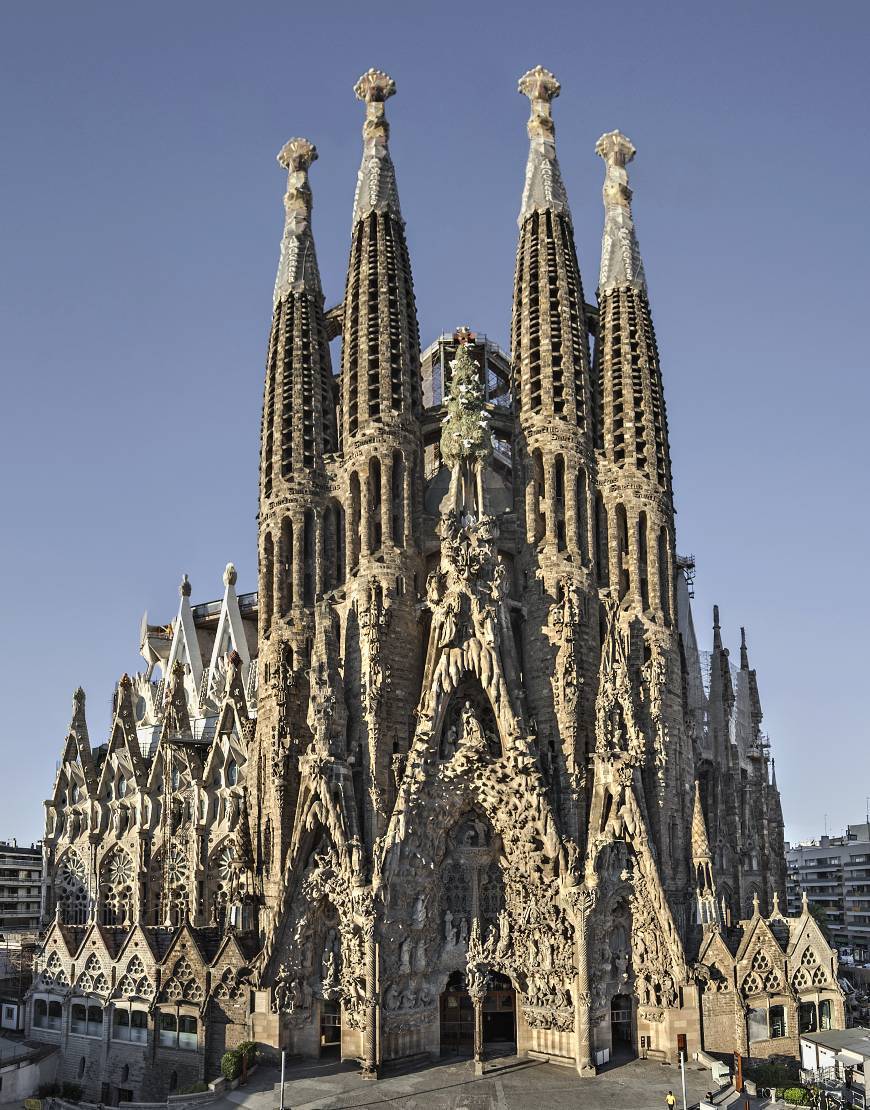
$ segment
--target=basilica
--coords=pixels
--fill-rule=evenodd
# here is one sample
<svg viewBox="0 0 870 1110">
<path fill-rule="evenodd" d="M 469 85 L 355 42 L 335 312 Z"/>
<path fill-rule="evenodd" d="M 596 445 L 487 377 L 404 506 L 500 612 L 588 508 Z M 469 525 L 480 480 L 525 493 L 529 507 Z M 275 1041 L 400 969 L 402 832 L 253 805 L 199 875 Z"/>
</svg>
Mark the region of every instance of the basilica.
<svg viewBox="0 0 870 1110">
<path fill-rule="evenodd" d="M 185 576 L 174 618 L 140 627 L 141 672 L 117 681 L 109 736 L 90 737 L 80 689 L 46 806 L 44 940 L 27 1006 L 27 1035 L 58 1047 L 63 1076 L 103 1103 L 161 1099 L 217 1077 L 225 1051 L 254 1040 L 262 1053 L 357 1060 L 365 1076 L 441 1055 L 507 1053 L 563 1064 L 590 1078 L 604 1064 L 637 1055 L 674 1063 L 680 1053 L 795 1054 L 799 1032 L 845 1024 L 836 960 L 809 911 L 787 916 L 782 807 L 745 634 L 733 662 L 714 612 L 711 652 L 699 648 L 691 607 L 694 558 L 678 554 L 663 380 L 627 173 L 636 148 L 619 130 L 603 134 L 594 148 L 603 163 L 603 237 L 595 303 L 585 297 L 551 111 L 561 85 L 539 66 L 518 82 L 530 105 L 528 158 L 519 211 L 510 354 L 464 322 L 421 351 L 410 258 L 389 141 L 390 76 L 371 69 L 354 86 L 365 112 L 344 297 L 323 295 L 312 228 L 312 142 L 291 138 L 278 155 L 287 175 L 284 224 L 268 342 L 260 440 L 257 592 L 238 593 L 235 567 L 226 565 L 220 599 L 196 604 Z"/>
</svg>

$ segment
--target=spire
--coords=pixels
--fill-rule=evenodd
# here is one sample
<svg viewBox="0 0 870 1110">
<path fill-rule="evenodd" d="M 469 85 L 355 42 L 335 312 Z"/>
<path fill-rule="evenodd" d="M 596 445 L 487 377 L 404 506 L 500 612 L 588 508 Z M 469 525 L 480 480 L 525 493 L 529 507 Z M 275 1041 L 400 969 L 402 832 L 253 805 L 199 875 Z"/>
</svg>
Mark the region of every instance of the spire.
<svg viewBox="0 0 870 1110">
<path fill-rule="evenodd" d="M 354 202 L 352 239 L 344 302 L 341 388 L 345 448 L 354 435 L 373 419 L 387 420 L 391 414 L 414 418 L 421 410 L 419 336 L 410 263 L 393 167 L 388 146 L 389 127 L 385 115 L 385 102 L 397 89 L 389 75 L 371 68 L 354 86 L 355 95 L 367 105 L 363 132 L 363 151 Z"/>
<path fill-rule="evenodd" d="M 570 209 L 555 149 L 555 128 L 551 111 L 551 102 L 559 95 L 561 86 L 553 74 L 539 65 L 529 71 L 519 80 L 518 91 L 530 99 L 531 112 L 527 127 L 530 140 L 530 148 L 520 214 L 518 220 L 520 227 L 531 212 L 547 210 L 564 215 L 570 221 Z"/>
<path fill-rule="evenodd" d="M 305 138 L 295 138 L 284 144 L 277 161 L 289 172 L 284 204 L 286 213 L 273 301 L 273 318 L 268 355 L 262 426 L 261 457 L 261 514 L 273 493 L 288 493 L 288 487 L 301 485 L 310 493 L 312 472 L 322 471 L 324 455 L 335 450 L 337 445 L 332 387 L 332 371 L 323 313 L 323 297 L 311 226 L 312 197 L 307 170 L 317 157 L 316 147 Z"/>
<path fill-rule="evenodd" d="M 632 195 L 625 168 L 635 155 L 635 147 L 620 131 L 614 131 L 601 136 L 595 147 L 606 166 L 603 194 L 605 212 L 599 283 L 599 320 L 596 347 L 596 394 L 597 408 L 596 446 L 605 458 L 629 478 L 638 473 L 671 498 L 671 470 L 665 406 L 657 345 L 648 301 L 646 281 L 635 233 L 630 204 Z M 664 524 L 672 538 L 672 520 L 666 519 Z M 617 490 L 614 495 L 624 499 L 625 490 Z"/>
<path fill-rule="evenodd" d="M 512 356 L 521 417 L 531 417 L 538 413 L 548 418 L 555 417 L 580 430 L 574 436 L 576 448 L 591 454 L 591 388 L 585 304 L 567 196 L 557 159 L 551 105 L 561 88 L 554 74 L 538 65 L 521 77 L 517 89 L 530 99 L 531 112 L 528 124 L 530 146 L 519 220 L 520 230 L 516 262 L 512 333 Z"/>
<path fill-rule="evenodd" d="M 721 634 L 719 611 L 718 605 L 714 605 L 713 610 L 713 645 L 714 651 L 722 651 L 723 645 Z"/>
<path fill-rule="evenodd" d="M 701 800 L 699 781 L 696 779 L 691 833 L 692 841 L 692 855 L 697 867 L 698 862 L 712 859 L 711 855 L 706 827 Z"/>
<path fill-rule="evenodd" d="M 288 141 L 278 155 L 278 163 L 288 170 L 288 183 L 284 201 L 286 217 L 274 292 L 274 304 L 288 293 L 306 291 L 322 297 L 320 280 L 311 228 L 312 194 L 308 179 L 308 168 L 318 157 L 316 147 L 305 138 L 295 138 Z"/>
<path fill-rule="evenodd" d="M 385 115 L 385 101 L 396 93 L 395 81 L 382 71 L 371 69 L 362 75 L 354 87 L 355 96 L 366 104 L 366 116 L 363 128 L 363 154 L 359 172 L 353 210 L 354 225 L 372 212 L 387 213 L 400 220 L 401 216 L 395 173 L 388 146 L 389 124 Z"/>
<path fill-rule="evenodd" d="M 749 671 L 748 653 L 745 627 L 741 626 L 740 665 L 741 670 L 745 671 Z"/>
<path fill-rule="evenodd" d="M 599 293 L 627 285 L 646 293 L 646 281 L 630 207 L 632 192 L 628 184 L 627 166 L 634 158 L 636 150 L 630 140 L 617 130 L 601 136 L 596 145 L 596 152 L 606 163 L 606 173 L 603 191 L 605 217 L 599 285 Z"/>
</svg>

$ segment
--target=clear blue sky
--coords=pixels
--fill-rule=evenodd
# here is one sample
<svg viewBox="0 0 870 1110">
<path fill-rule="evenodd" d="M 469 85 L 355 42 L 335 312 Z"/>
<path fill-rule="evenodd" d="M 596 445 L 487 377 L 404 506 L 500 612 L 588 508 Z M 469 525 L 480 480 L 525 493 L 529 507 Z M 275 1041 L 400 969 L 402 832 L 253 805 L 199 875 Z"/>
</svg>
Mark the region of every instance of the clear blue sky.
<svg viewBox="0 0 870 1110">
<path fill-rule="evenodd" d="M 3 623 L 1 836 L 38 837 L 76 686 L 85 686 L 93 744 L 105 740 L 113 682 L 139 667 L 137 636 L 141 612 L 169 621 L 183 571 L 191 575 L 195 601 L 219 596 L 225 562 L 238 564 L 241 590 L 255 588 L 256 468 L 264 354 L 283 211 L 284 176 L 274 157 L 289 136 L 314 139 L 315 237 L 328 301 L 342 297 L 362 117 L 351 85 L 371 65 L 392 73 L 400 91 L 388 107 L 402 204 L 408 228 L 423 341 L 464 321 L 507 345 L 518 208 L 524 172 L 528 103 L 515 92 L 518 76 L 538 62 L 555 71 L 564 88 L 555 108 L 560 159 L 571 199 L 586 295 L 594 298 L 600 242 L 602 165 L 592 149 L 600 133 L 619 127 L 635 141 L 635 210 L 665 374 L 678 511 L 678 547 L 697 556 L 696 623 L 705 647 L 715 600 L 733 652 L 745 623 L 777 762 L 788 835 L 801 838 L 862 819 L 870 786 L 867 721 L 868 375 L 868 5 L 864 3 L 514 3 L 152 3 L 7 3 L 0 13 L 0 283 Z"/>
</svg>

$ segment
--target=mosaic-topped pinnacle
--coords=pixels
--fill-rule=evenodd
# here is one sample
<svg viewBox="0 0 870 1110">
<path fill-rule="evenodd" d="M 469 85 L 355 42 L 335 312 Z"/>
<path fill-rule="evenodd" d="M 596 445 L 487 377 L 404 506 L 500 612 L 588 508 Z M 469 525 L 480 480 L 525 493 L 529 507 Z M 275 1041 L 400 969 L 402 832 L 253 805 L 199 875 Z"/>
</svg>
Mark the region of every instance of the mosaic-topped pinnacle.
<svg viewBox="0 0 870 1110">
<path fill-rule="evenodd" d="M 364 144 L 355 197 L 353 219 L 354 223 L 374 212 L 388 214 L 401 219 L 395 173 L 390 156 L 388 144 L 390 129 L 385 114 L 385 101 L 397 91 L 393 78 L 380 70 L 370 69 L 360 77 L 354 87 L 355 96 L 366 104 L 366 116 L 362 131 Z"/>
<path fill-rule="evenodd" d="M 531 111 L 527 126 L 530 146 L 523 197 L 518 222 L 521 227 L 526 218 L 536 212 L 549 211 L 570 217 L 567 195 L 562 179 L 555 148 L 555 128 L 551 111 L 551 101 L 560 94 L 561 85 L 550 71 L 539 65 L 525 73 L 518 82 L 518 91 L 529 98 Z"/>
<path fill-rule="evenodd" d="M 286 217 L 274 294 L 274 304 L 290 292 L 307 291 L 321 296 L 319 273 L 317 267 L 310 222 L 313 200 L 308 177 L 308 169 L 318 156 L 315 145 L 306 138 L 298 137 L 289 140 L 278 154 L 277 161 L 289 172 L 284 202 Z"/>
<path fill-rule="evenodd" d="M 318 157 L 315 145 L 305 138 L 297 137 L 289 140 L 280 151 L 277 157 L 278 163 L 289 171 L 305 172 Z"/>
<path fill-rule="evenodd" d="M 646 280 L 631 214 L 632 191 L 629 186 L 626 168 L 636 154 L 635 146 L 622 132 L 615 130 L 601 136 L 595 146 L 596 153 L 605 161 L 606 169 L 603 196 L 605 208 L 605 220 L 599 288 L 600 292 L 626 285 L 645 291 Z"/>
<path fill-rule="evenodd" d="M 384 102 L 396 93 L 396 85 L 394 80 L 387 74 L 382 71 L 371 68 L 359 78 L 354 87 L 354 91 L 357 98 L 369 104 Z"/>
</svg>

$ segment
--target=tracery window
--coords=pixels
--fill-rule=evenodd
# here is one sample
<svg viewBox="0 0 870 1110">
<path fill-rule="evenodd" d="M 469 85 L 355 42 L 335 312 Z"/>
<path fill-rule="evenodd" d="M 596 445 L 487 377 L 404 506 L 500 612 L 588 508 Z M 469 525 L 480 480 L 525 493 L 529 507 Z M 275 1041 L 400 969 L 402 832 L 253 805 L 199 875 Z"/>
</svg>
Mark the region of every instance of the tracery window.
<svg viewBox="0 0 870 1110">
<path fill-rule="evenodd" d="M 67 924 L 79 925 L 87 922 L 89 900 L 86 883 L 87 875 L 85 865 L 81 858 L 74 850 L 70 850 L 63 857 L 56 873 L 54 885 L 55 897 L 61 908 L 62 921 Z"/>
<path fill-rule="evenodd" d="M 142 1009 L 123 1008 L 116 1006 L 114 1012 L 112 1039 L 134 1043 L 147 1043 L 147 1012 Z"/>
<path fill-rule="evenodd" d="M 133 861 L 124 850 L 117 848 L 105 858 L 101 868 L 100 879 L 100 912 L 102 924 L 109 926 L 125 926 L 131 924 L 134 874 Z"/>
</svg>

